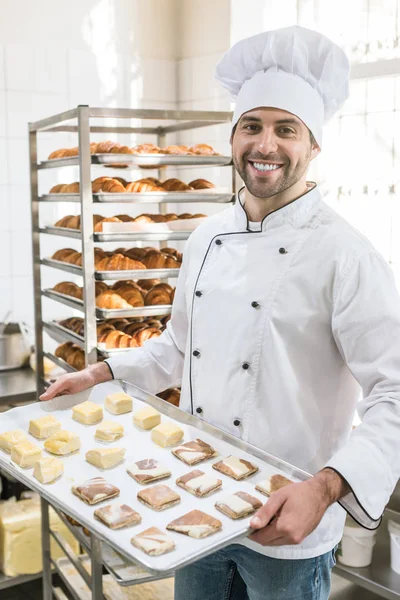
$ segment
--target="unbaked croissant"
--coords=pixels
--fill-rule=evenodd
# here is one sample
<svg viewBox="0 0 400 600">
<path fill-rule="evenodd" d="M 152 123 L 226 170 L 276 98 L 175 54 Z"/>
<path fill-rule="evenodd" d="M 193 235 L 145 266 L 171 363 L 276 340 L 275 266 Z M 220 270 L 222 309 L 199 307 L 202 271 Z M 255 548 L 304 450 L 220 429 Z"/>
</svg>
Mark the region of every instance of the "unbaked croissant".
<svg viewBox="0 0 400 600">
<path fill-rule="evenodd" d="M 130 309 L 131 305 L 127 301 L 114 291 L 109 290 L 99 294 L 96 298 L 96 307 L 104 309 Z"/>
<path fill-rule="evenodd" d="M 191 187 L 180 180 L 175 178 L 171 178 L 163 182 L 162 187 L 163 187 L 165 191 L 189 191 L 192 189 Z"/>
<path fill-rule="evenodd" d="M 133 260 L 128 257 L 121 254 L 114 254 L 113 256 L 105 258 L 101 260 L 96 264 L 96 268 L 98 271 L 127 270 L 133 270 L 146 269 L 145 265 L 141 262 Z"/>
<path fill-rule="evenodd" d="M 215 188 L 215 185 L 209 181 L 202 178 L 191 181 L 188 185 L 194 189 L 206 189 Z"/>
<path fill-rule="evenodd" d="M 84 296 L 82 294 L 82 290 L 79 286 L 72 282 L 60 282 L 54 286 L 53 290 L 60 293 L 73 297 L 80 299 Z"/>
</svg>

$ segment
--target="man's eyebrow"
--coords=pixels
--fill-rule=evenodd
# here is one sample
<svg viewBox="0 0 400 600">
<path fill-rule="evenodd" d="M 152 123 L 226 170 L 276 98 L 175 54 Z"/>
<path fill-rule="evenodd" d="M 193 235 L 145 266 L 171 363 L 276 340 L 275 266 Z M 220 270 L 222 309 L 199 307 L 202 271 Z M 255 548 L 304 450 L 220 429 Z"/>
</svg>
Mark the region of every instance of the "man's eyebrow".
<svg viewBox="0 0 400 600">
<path fill-rule="evenodd" d="M 241 122 L 254 122 L 261 123 L 262 121 L 260 118 L 252 116 L 245 116 L 241 118 Z"/>
<path fill-rule="evenodd" d="M 286 119 L 281 119 L 276 121 L 275 124 L 288 124 L 299 125 L 300 123 L 298 119 L 294 118 L 284 118 Z M 244 116 L 240 119 L 241 123 L 245 122 L 249 122 L 262 123 L 262 119 L 254 116 Z"/>
<path fill-rule="evenodd" d="M 299 120 L 295 118 L 286 118 L 288 119 L 284 119 L 276 121 L 277 124 L 292 124 L 299 125 Z"/>
</svg>

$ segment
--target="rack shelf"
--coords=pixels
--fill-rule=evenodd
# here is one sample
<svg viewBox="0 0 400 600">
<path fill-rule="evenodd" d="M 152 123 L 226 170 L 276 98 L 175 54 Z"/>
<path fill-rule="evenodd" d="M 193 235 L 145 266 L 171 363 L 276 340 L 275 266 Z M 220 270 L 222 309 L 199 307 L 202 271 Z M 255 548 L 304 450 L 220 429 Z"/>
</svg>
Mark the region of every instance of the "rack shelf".
<svg viewBox="0 0 400 600">
<path fill-rule="evenodd" d="M 132 243 L 140 241 L 152 242 L 153 241 L 179 241 L 188 239 L 192 232 L 190 231 L 164 231 L 162 232 L 129 232 L 124 233 L 120 232 L 116 233 L 94 233 L 93 236 L 94 242 L 123 242 Z M 47 226 L 39 229 L 39 233 L 58 236 L 78 239 L 82 238 L 82 231 L 67 228 Z"/>
<path fill-rule="evenodd" d="M 193 167 L 208 166 L 228 166 L 232 164 L 232 158 L 229 156 L 204 156 L 182 155 L 154 154 L 142 154 L 138 155 L 126 154 L 95 154 L 91 155 L 91 165 L 123 166 L 131 168 L 152 167 L 156 169 L 168 166 L 189 166 Z M 39 170 L 79 165 L 79 156 L 47 160 L 40 162 L 37 167 Z"/>
<path fill-rule="evenodd" d="M 188 203 L 229 203 L 234 201 L 234 195 L 230 193 L 200 192 L 159 192 L 153 193 L 149 192 L 143 193 L 123 193 L 119 194 L 105 193 L 92 194 L 93 203 L 118 203 L 141 204 Z M 38 202 L 65 202 L 80 203 L 80 194 L 66 194 L 59 193 L 55 194 L 44 194 L 38 198 Z"/>
</svg>

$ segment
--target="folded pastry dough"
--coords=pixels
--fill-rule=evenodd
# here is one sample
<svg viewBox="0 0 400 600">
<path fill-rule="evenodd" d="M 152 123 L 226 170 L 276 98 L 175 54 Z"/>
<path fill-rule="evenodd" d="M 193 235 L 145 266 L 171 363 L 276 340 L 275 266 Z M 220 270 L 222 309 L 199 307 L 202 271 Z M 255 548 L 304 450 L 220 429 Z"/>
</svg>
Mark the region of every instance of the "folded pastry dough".
<svg viewBox="0 0 400 600">
<path fill-rule="evenodd" d="M 171 530 L 197 539 L 206 537 L 214 533 L 222 528 L 222 523 L 217 519 L 199 510 L 195 509 L 174 520 L 167 525 L 167 530 Z"/>
<path fill-rule="evenodd" d="M 244 492 L 239 491 L 233 494 L 228 495 L 215 503 L 215 507 L 223 513 L 232 519 L 238 519 L 252 514 L 262 506 L 262 502 L 253 496 Z"/>
<path fill-rule="evenodd" d="M 106 469 L 114 467 L 119 464 L 124 460 L 126 450 L 123 448 L 111 447 L 113 448 L 99 448 L 90 450 L 86 453 L 85 457 L 88 462 L 93 465 L 97 467 L 102 469 Z"/>
<path fill-rule="evenodd" d="M 22 430 L 16 429 L 15 430 L 11 430 L 4 433 L 0 435 L 0 448 L 6 452 L 11 453 L 12 448 L 17 444 L 23 441 L 28 441 L 26 434 Z"/>
<path fill-rule="evenodd" d="M 269 478 L 258 483 L 255 487 L 256 490 L 267 496 L 270 496 L 270 494 L 292 483 L 292 481 L 285 477 L 279 474 L 275 474 Z"/>
<path fill-rule="evenodd" d="M 166 422 L 159 425 L 152 429 L 151 436 L 152 441 L 161 447 L 165 447 L 174 445 L 182 440 L 184 434 L 181 428 L 172 422 Z"/>
<path fill-rule="evenodd" d="M 180 477 L 176 480 L 176 484 L 197 497 L 205 497 L 218 490 L 222 487 L 222 481 L 213 476 L 205 474 L 202 470 L 194 470 Z"/>
<path fill-rule="evenodd" d="M 254 465 L 248 461 L 232 456 L 228 456 L 228 457 L 212 465 L 214 469 L 215 469 L 228 476 L 236 480 L 240 480 L 245 478 L 258 471 L 258 467 Z"/>
<path fill-rule="evenodd" d="M 47 415 L 30 421 L 29 426 L 29 433 L 35 437 L 39 439 L 45 439 L 57 432 L 61 430 L 61 423 L 52 415 Z"/>
<path fill-rule="evenodd" d="M 127 468 L 128 474 L 140 484 L 146 484 L 170 477 L 171 473 L 169 469 L 163 466 L 157 461 L 153 459 L 147 459 L 135 462 Z"/>
<path fill-rule="evenodd" d="M 37 461 L 35 465 L 33 474 L 36 479 L 42 483 L 45 484 L 53 482 L 60 477 L 61 477 L 64 471 L 64 467 L 63 462 L 59 459 L 52 457 L 47 457 L 41 459 Z"/>
<path fill-rule="evenodd" d="M 158 556 L 173 550 L 175 547 L 175 542 L 165 533 L 156 527 L 152 527 L 133 537 L 131 540 L 132 545 L 140 549 L 151 556 Z"/>
<path fill-rule="evenodd" d="M 180 495 L 167 486 L 162 484 L 158 484 L 149 488 L 138 491 L 137 497 L 141 502 L 150 508 L 159 511 L 169 508 L 180 502 Z"/>
<path fill-rule="evenodd" d="M 143 429 L 148 430 L 153 428 L 161 423 L 161 416 L 159 412 L 151 406 L 146 407 L 136 412 L 133 418 L 133 421 L 135 425 Z"/>
<path fill-rule="evenodd" d="M 107 396 L 105 402 L 105 408 L 111 413 L 117 415 L 126 413 L 132 411 L 133 402 L 132 398 L 124 392 L 118 392 Z"/>
<path fill-rule="evenodd" d="M 198 438 L 194 440 L 187 442 L 172 450 L 172 453 L 178 458 L 189 465 L 195 465 L 207 459 L 214 457 L 218 454 L 213 447 Z"/>
<path fill-rule="evenodd" d="M 109 483 L 102 477 L 97 477 L 89 480 L 79 486 L 72 486 L 72 492 L 87 504 L 92 505 L 118 496 L 120 492 L 119 488 Z"/>
<path fill-rule="evenodd" d="M 80 440 L 79 436 L 74 433 L 70 431 L 63 430 L 54 434 L 47 439 L 44 444 L 45 449 L 49 452 L 56 455 L 67 455 L 77 451 L 80 449 Z"/>
<path fill-rule="evenodd" d="M 113 421 L 102 421 L 96 429 L 95 435 L 95 439 L 103 441 L 110 442 L 115 441 L 121 438 L 124 434 L 124 429 L 123 425 Z"/>
<path fill-rule="evenodd" d="M 88 400 L 84 402 L 73 407 L 72 412 L 73 419 L 83 424 L 90 425 L 97 424 L 102 420 L 103 416 L 103 411 L 102 407 L 93 402 Z"/>
<path fill-rule="evenodd" d="M 11 450 L 11 460 L 17 464 L 22 468 L 30 468 L 34 467 L 35 463 L 40 459 L 42 455 L 42 451 L 40 447 L 28 440 L 25 440 L 13 446 Z"/>
<path fill-rule="evenodd" d="M 94 517 L 111 529 L 119 529 L 140 523 L 142 519 L 140 514 L 138 513 L 129 506 L 125 504 L 110 504 L 94 510 Z"/>
</svg>

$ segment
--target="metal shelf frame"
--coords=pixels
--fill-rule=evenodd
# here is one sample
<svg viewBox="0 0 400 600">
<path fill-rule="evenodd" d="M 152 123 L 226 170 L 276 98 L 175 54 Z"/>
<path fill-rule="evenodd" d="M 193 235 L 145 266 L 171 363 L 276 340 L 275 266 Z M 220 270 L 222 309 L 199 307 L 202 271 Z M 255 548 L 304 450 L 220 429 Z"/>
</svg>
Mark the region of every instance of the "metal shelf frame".
<svg viewBox="0 0 400 600">
<path fill-rule="evenodd" d="M 37 394 L 41 394 L 46 388 L 42 357 L 47 357 L 67 372 L 74 372 L 75 368 L 43 349 L 44 330 L 60 340 L 68 340 L 80 344 L 85 352 L 86 366 L 98 361 L 96 319 L 108 317 L 96 310 L 95 295 L 95 280 L 156 278 L 166 279 L 178 276 L 179 270 L 168 269 L 148 271 L 96 273 L 94 265 L 94 242 L 123 241 L 131 242 L 158 241 L 165 246 L 167 241 L 187 239 L 189 232 L 121 234 L 93 233 L 93 204 L 104 202 L 112 203 L 155 204 L 162 215 L 168 212 L 168 203 L 186 202 L 227 203 L 234 201 L 236 190 L 236 176 L 230 157 L 219 156 L 203 157 L 148 155 L 90 155 L 90 133 L 113 133 L 144 134 L 155 137 L 154 143 L 165 148 L 167 135 L 231 122 L 232 112 L 97 108 L 86 106 L 79 107 L 29 124 L 29 149 L 32 225 L 32 241 L 37 369 Z M 150 166 L 158 170 L 158 177 L 164 177 L 166 165 L 177 167 L 198 166 L 204 168 L 215 166 L 231 168 L 232 191 L 155 194 L 93 194 L 91 186 L 92 166 L 98 170 L 106 164 L 125 162 L 130 167 Z M 50 556 L 50 537 L 54 538 L 89 586 L 93 600 L 104 600 L 102 585 L 103 565 L 120 585 L 130 585 L 160 578 L 138 571 L 137 565 L 124 565 L 125 577 L 120 576 L 109 558 L 106 544 L 92 534 L 89 544 L 80 528 L 71 526 L 65 518 L 61 517 L 91 557 L 91 576 L 84 572 L 80 560 L 55 532 L 50 531 L 48 504 L 45 498 L 41 498 L 42 518 L 43 600 L 62 597 L 61 592 L 52 586 L 52 571 L 59 572 L 71 596 L 77 597 Z M 72 165 L 79 166 L 80 194 L 45 194 L 39 198 L 38 187 L 39 173 L 49 168 L 56 169 Z M 80 203 L 81 231 L 65 230 L 40 226 L 40 205 L 45 202 Z M 83 313 L 85 328 L 84 338 L 43 321 L 42 297 L 51 298 Z M 83 263 L 80 267 L 41 257 L 41 238 L 43 234 L 57 235 L 81 240 Z M 38 162 L 38 146 L 42 132 L 78 133 L 79 156 Z M 43 267 L 52 267 L 83 278 L 84 302 L 57 294 L 50 290 L 42 290 L 41 271 Z M 113 119 L 110 125 L 96 125 L 96 119 Z M 157 122 L 157 126 L 146 126 L 149 120 Z M 157 307 L 145 307 L 156 315 Z M 164 307 L 164 314 L 169 314 L 171 307 Z M 141 125 L 132 124 L 132 120 L 141 121 Z"/>
</svg>

